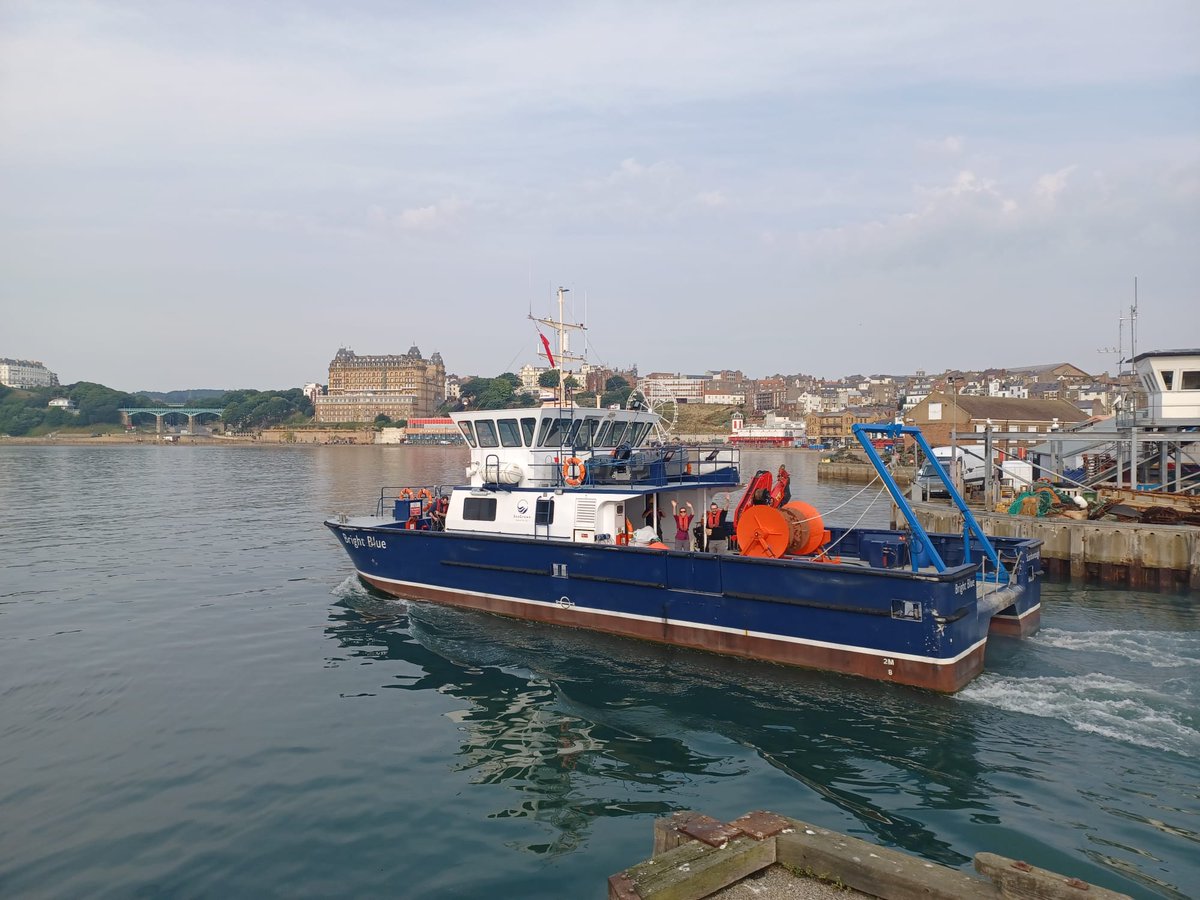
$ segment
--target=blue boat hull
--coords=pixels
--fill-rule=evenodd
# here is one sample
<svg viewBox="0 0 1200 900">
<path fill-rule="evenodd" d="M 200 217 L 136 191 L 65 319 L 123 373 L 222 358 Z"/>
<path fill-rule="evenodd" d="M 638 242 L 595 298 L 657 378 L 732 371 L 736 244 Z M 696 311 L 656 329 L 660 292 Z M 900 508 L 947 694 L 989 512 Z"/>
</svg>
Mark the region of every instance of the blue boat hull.
<svg viewBox="0 0 1200 900">
<path fill-rule="evenodd" d="M 433 601 L 541 622 L 578 627 L 726 654 L 857 675 L 945 692 L 956 691 L 981 672 L 992 615 L 976 599 L 976 563 L 963 563 L 938 572 L 825 563 L 804 559 L 767 559 L 487 535 L 405 530 L 381 518 L 370 524 L 325 522 L 345 547 L 360 577 L 379 590 L 403 598 Z M 1025 563 L 1015 575 L 1022 583 L 1018 602 L 1003 611 L 1028 621 L 1036 601 L 1036 560 Z"/>
</svg>

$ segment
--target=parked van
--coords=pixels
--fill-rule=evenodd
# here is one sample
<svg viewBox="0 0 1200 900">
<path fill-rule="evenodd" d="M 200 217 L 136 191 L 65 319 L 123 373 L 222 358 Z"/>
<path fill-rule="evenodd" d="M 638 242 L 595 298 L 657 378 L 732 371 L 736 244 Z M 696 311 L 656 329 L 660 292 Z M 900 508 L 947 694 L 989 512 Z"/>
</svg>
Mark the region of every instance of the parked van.
<svg viewBox="0 0 1200 900">
<path fill-rule="evenodd" d="M 963 488 L 980 486 L 984 483 L 988 464 L 985 458 L 985 451 L 983 445 L 960 445 L 955 448 L 947 446 L 932 448 L 934 456 L 926 459 L 917 474 L 915 483 L 922 496 L 946 496 L 948 492 L 935 467 L 938 464 L 950 476 L 952 481 L 954 477 L 951 462 L 957 453 L 959 474 Z"/>
</svg>

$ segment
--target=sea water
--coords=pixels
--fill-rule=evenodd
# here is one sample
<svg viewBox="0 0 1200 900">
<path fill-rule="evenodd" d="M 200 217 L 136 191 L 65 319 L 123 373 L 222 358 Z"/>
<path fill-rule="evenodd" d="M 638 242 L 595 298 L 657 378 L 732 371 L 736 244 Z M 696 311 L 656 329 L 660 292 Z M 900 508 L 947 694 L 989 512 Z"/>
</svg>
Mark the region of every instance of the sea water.
<svg viewBox="0 0 1200 900">
<path fill-rule="evenodd" d="M 250 896 L 604 897 L 606 877 L 649 856 L 653 818 L 689 808 L 726 820 L 763 807 L 965 870 L 981 849 L 1011 856 L 1143 898 L 1200 895 L 1200 617 L 1194 597 L 1044 584 L 1043 630 L 1029 641 L 992 640 L 984 675 L 953 697 L 382 597 L 361 586 L 322 517 L 371 510 L 380 486 L 459 481 L 467 458 L 461 448 L 161 446 L 8 447 L 0 454 L 0 897 Z M 790 466 L 795 496 L 815 504 L 836 525 L 886 525 L 888 500 L 877 488 L 818 483 L 814 453 L 746 452 L 744 470 Z"/>
</svg>

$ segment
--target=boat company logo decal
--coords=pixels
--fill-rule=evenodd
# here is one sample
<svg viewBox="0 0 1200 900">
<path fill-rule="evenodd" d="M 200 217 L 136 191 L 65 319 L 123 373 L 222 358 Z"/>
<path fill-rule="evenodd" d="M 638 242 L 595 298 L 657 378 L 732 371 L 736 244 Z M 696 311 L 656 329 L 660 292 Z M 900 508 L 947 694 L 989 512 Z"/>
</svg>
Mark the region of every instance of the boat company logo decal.
<svg viewBox="0 0 1200 900">
<path fill-rule="evenodd" d="M 558 606 L 563 609 L 569 609 L 574 606 L 573 602 L 566 596 L 561 596 L 557 602 Z"/>
<path fill-rule="evenodd" d="M 520 500 L 516 505 L 516 509 L 519 514 L 524 515 L 528 512 L 528 503 L 524 500 Z"/>
<path fill-rule="evenodd" d="M 341 536 L 347 545 L 357 549 L 367 548 L 380 549 L 387 549 L 386 541 L 371 535 L 364 536 L 352 535 L 343 532 Z"/>
</svg>

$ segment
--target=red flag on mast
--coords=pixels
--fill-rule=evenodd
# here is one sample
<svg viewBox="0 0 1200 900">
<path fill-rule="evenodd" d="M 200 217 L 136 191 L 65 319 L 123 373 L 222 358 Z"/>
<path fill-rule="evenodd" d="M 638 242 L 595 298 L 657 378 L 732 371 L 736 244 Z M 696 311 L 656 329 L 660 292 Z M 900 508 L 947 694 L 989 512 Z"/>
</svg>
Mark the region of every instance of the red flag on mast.
<svg viewBox="0 0 1200 900">
<path fill-rule="evenodd" d="M 556 367 L 554 359 L 551 350 L 549 342 L 547 337 L 539 331 L 539 336 L 544 346 L 547 358 L 552 368 Z"/>
</svg>

